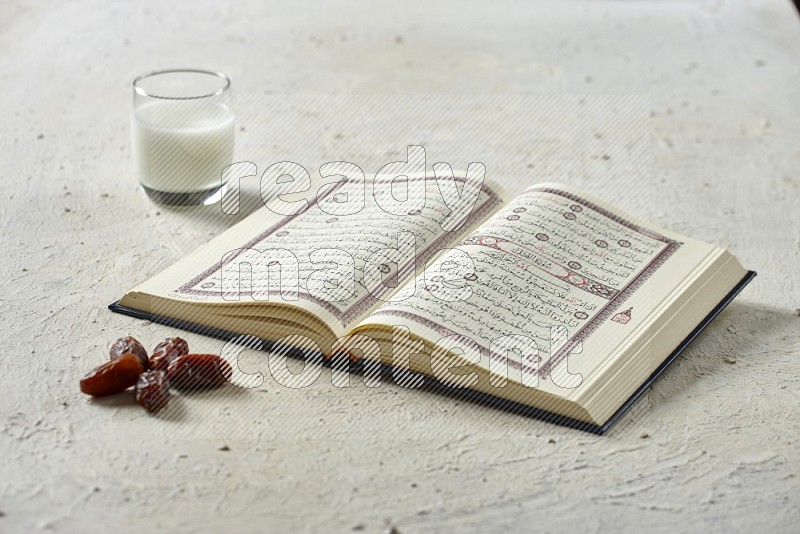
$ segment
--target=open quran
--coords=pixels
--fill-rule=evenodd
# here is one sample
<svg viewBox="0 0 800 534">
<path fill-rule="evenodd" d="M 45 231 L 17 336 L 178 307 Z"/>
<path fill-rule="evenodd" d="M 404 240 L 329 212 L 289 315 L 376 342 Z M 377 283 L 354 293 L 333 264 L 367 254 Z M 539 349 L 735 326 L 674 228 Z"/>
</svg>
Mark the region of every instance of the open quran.
<svg viewBox="0 0 800 534">
<path fill-rule="evenodd" d="M 604 431 L 753 276 L 728 251 L 657 227 L 564 184 L 538 183 L 512 198 L 480 172 L 453 173 L 448 169 L 427 174 L 369 180 L 347 179 L 323 186 L 311 200 L 291 201 L 279 190 L 250 216 L 130 291 L 111 306 L 112 310 L 231 339 L 243 336 L 263 341 L 266 350 L 288 347 L 298 355 L 370 369 L 378 365 L 414 398 L 416 386 L 433 384 L 446 391 L 492 400 L 495 404 L 597 432 Z"/>
</svg>

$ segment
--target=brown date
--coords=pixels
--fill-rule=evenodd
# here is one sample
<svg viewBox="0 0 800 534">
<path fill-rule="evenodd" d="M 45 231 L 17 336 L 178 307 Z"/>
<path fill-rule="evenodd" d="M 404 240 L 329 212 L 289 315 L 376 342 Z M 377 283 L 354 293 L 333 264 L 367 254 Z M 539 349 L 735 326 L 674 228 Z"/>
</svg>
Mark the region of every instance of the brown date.
<svg viewBox="0 0 800 534">
<path fill-rule="evenodd" d="M 128 336 L 117 339 L 111 346 L 109 351 L 110 359 L 112 360 L 120 358 L 123 354 L 134 354 L 139 358 L 140 362 L 145 370 L 149 368 L 149 363 L 147 351 L 140 342 L 131 336 Z"/>
<path fill-rule="evenodd" d="M 142 373 L 139 377 L 135 389 L 135 396 L 138 403 L 146 410 L 151 413 L 155 413 L 167 406 L 170 397 L 169 388 L 169 384 L 166 371 L 152 370 Z"/>
<path fill-rule="evenodd" d="M 149 365 L 151 369 L 160 370 L 167 370 L 170 362 L 179 357 L 188 354 L 189 350 L 187 341 L 179 337 L 168 338 L 158 344 L 154 349 L 149 361 Z"/>
<path fill-rule="evenodd" d="M 189 354 L 178 357 L 169 364 L 168 371 L 168 378 L 172 386 L 180 390 L 190 390 L 209 389 L 219 387 L 229 380 L 233 372 L 227 361 L 216 355 L 208 354 Z"/>
<path fill-rule="evenodd" d="M 138 356 L 128 353 L 107 362 L 92 371 L 80 380 L 80 388 L 83 393 L 94 396 L 105 396 L 120 392 L 136 384 L 139 377 L 144 370 Z"/>
</svg>

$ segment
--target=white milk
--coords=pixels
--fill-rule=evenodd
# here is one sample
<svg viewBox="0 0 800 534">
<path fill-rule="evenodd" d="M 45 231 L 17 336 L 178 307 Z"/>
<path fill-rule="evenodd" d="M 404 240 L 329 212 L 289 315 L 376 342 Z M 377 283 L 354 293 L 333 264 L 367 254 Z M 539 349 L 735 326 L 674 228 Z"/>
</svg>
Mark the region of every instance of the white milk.
<svg viewBox="0 0 800 534">
<path fill-rule="evenodd" d="M 235 136 L 234 115 L 226 104 L 189 100 L 168 100 L 145 103 L 135 109 L 132 119 L 132 131 L 134 155 L 136 159 L 140 183 L 151 189 L 167 193 L 205 191 L 221 185 L 221 170 L 232 162 Z"/>
</svg>

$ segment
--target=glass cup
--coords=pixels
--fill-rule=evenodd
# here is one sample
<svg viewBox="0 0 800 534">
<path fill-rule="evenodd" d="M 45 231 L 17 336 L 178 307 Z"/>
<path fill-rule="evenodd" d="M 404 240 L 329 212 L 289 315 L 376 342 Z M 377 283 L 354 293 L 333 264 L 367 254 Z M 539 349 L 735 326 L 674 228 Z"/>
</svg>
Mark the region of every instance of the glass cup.
<svg viewBox="0 0 800 534">
<path fill-rule="evenodd" d="M 151 199 L 161 204 L 186 206 L 215 203 L 223 196 L 221 171 L 232 163 L 235 133 L 235 117 L 231 109 L 230 79 L 222 73 L 192 69 L 174 69 L 147 73 L 136 78 L 133 83 L 134 95 L 132 119 L 133 152 L 141 185 Z"/>
</svg>

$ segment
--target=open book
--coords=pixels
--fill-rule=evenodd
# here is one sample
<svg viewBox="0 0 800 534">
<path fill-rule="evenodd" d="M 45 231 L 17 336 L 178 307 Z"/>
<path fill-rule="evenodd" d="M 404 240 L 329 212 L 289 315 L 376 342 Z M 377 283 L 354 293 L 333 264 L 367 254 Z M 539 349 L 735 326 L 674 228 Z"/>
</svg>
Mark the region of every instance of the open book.
<svg viewBox="0 0 800 534">
<path fill-rule="evenodd" d="M 606 429 L 642 390 L 753 276 L 729 252 L 643 222 L 564 184 L 536 184 L 512 199 L 478 172 L 453 174 L 448 170 L 404 179 L 344 180 L 323 186 L 313 199 L 290 202 L 281 194 L 236 225 L 129 292 L 110 307 L 115 311 L 228 336 L 247 335 L 331 357 L 393 366 L 395 381 L 408 388 L 433 380 L 449 390 L 477 392 L 516 406 L 526 406 L 596 432 Z"/>
</svg>

